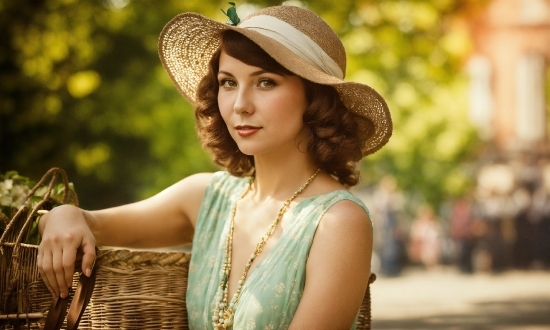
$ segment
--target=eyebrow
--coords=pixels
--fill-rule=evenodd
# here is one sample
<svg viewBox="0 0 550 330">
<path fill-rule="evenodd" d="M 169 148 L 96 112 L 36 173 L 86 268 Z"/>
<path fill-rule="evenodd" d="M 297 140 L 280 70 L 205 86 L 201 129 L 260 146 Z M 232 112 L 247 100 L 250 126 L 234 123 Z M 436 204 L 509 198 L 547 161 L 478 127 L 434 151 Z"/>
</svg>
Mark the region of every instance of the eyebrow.
<svg viewBox="0 0 550 330">
<path fill-rule="evenodd" d="M 252 77 L 260 75 L 266 73 L 277 74 L 275 73 L 264 70 L 259 70 L 250 74 Z M 229 72 L 221 70 L 219 70 L 218 72 L 218 76 L 219 74 L 223 74 L 233 77 L 235 76 Z"/>
</svg>

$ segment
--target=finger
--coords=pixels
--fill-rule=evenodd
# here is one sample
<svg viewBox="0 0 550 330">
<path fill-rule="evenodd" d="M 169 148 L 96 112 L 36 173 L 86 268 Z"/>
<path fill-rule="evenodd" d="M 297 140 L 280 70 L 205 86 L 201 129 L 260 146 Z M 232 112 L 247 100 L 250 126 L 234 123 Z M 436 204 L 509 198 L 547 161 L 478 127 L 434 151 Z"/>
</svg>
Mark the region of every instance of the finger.
<svg viewBox="0 0 550 330">
<path fill-rule="evenodd" d="M 84 244 L 82 248 L 84 255 L 83 254 L 82 265 L 82 271 L 85 275 L 89 277 L 91 275 L 91 271 L 93 267 L 95 260 L 96 257 L 95 244 L 91 242 Z"/>
<path fill-rule="evenodd" d="M 63 251 L 55 251 L 53 255 L 53 259 L 52 263 L 54 272 L 55 273 L 54 277 L 55 285 L 57 286 L 60 298 L 64 298 L 68 296 L 68 289 L 66 285 L 65 279 L 65 275 L 63 265 Z M 52 282 L 52 286 L 54 285 Z"/>
<path fill-rule="evenodd" d="M 74 272 L 74 268 L 76 256 L 76 249 L 72 249 L 68 248 L 68 249 L 63 251 L 63 256 L 62 260 L 63 270 L 65 277 L 65 287 L 69 289 L 72 285 L 72 281 Z"/>
<path fill-rule="evenodd" d="M 56 278 L 54 269 L 53 264 L 53 257 L 51 253 L 44 252 L 40 258 L 42 271 L 44 275 L 43 279 L 47 286 L 54 296 L 59 297 L 60 293 Z"/>
<path fill-rule="evenodd" d="M 43 269 L 42 263 L 43 257 L 43 253 L 39 247 L 38 253 L 37 256 L 37 267 L 41 278 L 48 290 L 54 295 L 54 291 L 52 289 L 50 285 L 46 274 Z"/>
</svg>

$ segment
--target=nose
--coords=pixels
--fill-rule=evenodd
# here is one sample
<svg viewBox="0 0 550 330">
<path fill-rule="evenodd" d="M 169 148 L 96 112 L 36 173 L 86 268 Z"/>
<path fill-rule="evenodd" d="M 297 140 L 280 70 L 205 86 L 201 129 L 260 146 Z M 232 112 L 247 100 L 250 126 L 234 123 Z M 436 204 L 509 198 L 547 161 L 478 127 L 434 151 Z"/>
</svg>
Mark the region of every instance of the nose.
<svg viewBox="0 0 550 330">
<path fill-rule="evenodd" d="M 244 114 L 250 114 L 254 113 L 254 108 L 252 100 L 252 96 L 249 91 L 245 88 L 240 88 L 238 91 L 233 105 L 233 109 L 235 113 L 239 115 Z"/>
</svg>

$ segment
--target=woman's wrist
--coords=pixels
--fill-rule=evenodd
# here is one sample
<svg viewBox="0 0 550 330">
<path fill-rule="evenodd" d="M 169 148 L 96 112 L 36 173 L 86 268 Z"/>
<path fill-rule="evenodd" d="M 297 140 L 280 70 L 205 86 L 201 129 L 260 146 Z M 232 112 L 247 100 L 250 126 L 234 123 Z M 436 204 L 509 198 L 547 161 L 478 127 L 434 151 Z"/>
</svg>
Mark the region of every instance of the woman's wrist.
<svg viewBox="0 0 550 330">
<path fill-rule="evenodd" d="M 42 235 L 47 224 L 51 217 L 56 214 L 62 212 L 69 212 L 69 213 L 81 211 L 79 208 L 73 205 L 67 204 L 63 204 L 65 205 L 60 205 L 55 207 L 49 211 L 48 211 L 41 216 L 39 220 L 38 227 L 40 234 Z"/>
</svg>

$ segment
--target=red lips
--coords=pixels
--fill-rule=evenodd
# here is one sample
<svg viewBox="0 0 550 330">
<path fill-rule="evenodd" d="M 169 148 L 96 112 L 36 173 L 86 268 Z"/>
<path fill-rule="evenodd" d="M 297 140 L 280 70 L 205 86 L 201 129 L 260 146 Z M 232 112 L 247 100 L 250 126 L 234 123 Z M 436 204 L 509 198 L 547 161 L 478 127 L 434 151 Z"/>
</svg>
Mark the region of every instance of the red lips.
<svg viewBox="0 0 550 330">
<path fill-rule="evenodd" d="M 251 126 L 245 125 L 239 125 L 234 128 L 236 129 L 239 136 L 243 137 L 247 137 L 252 135 L 262 128 L 260 127 Z"/>
</svg>

